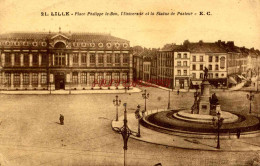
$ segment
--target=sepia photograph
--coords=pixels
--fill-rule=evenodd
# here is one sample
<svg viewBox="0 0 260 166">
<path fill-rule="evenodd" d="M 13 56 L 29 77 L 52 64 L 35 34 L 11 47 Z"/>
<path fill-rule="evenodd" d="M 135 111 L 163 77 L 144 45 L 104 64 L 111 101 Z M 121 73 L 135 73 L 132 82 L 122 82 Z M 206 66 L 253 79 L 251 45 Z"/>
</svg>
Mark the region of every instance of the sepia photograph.
<svg viewBox="0 0 260 166">
<path fill-rule="evenodd" d="M 260 166 L 260 0 L 164 0 L 160 1 L 156 0 L 87 0 L 0 0 L 0 166 L 238 166 Z"/>
</svg>

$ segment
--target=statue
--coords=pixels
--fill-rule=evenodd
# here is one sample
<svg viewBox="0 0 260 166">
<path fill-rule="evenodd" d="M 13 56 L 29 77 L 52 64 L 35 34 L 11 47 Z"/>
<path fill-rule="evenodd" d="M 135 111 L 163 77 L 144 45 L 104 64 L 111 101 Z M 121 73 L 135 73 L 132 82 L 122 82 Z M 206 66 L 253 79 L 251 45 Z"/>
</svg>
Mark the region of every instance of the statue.
<svg viewBox="0 0 260 166">
<path fill-rule="evenodd" d="M 204 71 L 204 80 L 207 80 L 208 74 L 208 70 L 205 66 Z"/>
</svg>

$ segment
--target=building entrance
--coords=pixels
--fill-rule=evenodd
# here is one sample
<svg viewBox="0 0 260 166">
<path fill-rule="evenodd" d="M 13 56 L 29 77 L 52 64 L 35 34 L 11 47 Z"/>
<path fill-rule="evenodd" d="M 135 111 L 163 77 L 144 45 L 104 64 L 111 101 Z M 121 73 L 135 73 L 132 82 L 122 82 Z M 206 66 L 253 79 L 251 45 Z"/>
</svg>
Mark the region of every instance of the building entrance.
<svg viewBox="0 0 260 166">
<path fill-rule="evenodd" d="M 63 73 L 56 73 L 55 78 L 55 90 L 65 89 L 65 74 Z"/>
</svg>

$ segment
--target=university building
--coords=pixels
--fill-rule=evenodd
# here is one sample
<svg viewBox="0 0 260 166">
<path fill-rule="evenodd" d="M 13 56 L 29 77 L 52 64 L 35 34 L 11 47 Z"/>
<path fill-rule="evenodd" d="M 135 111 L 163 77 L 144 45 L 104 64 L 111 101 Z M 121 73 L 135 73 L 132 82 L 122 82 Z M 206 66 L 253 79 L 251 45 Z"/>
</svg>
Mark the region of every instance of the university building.
<svg viewBox="0 0 260 166">
<path fill-rule="evenodd" d="M 129 41 L 112 36 L 110 34 L 88 33 L 64 33 L 60 31 L 55 33 L 46 32 L 38 33 L 8 33 L 0 35 L 0 79 L 1 89 L 10 90 L 24 90 L 28 89 L 35 90 L 53 89 L 57 90 L 62 89 L 106 89 L 120 87 L 126 82 L 131 82 L 133 77 L 132 56 L 130 49 Z"/>
</svg>

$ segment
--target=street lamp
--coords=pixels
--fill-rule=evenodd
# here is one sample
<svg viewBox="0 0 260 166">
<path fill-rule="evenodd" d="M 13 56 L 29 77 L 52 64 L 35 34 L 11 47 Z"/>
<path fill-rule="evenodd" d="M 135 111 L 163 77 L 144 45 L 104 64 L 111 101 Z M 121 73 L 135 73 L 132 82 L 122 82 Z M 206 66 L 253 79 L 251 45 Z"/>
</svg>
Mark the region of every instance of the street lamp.
<svg viewBox="0 0 260 166">
<path fill-rule="evenodd" d="M 131 135 L 137 135 L 133 133 L 136 133 L 132 131 L 128 128 L 127 123 L 127 111 L 126 109 L 127 103 L 124 103 L 123 106 L 125 107 L 124 116 L 124 123 L 123 127 L 119 128 L 114 128 L 115 130 L 116 131 L 122 135 L 124 143 L 123 150 L 124 148 L 124 166 L 126 166 L 127 162 L 127 145 L 128 139 L 130 136 Z"/>
<path fill-rule="evenodd" d="M 251 94 L 247 94 L 247 98 L 250 102 L 250 108 L 249 112 L 251 115 L 251 102 L 254 98 L 254 93 L 253 95 L 251 90 L 250 93 Z"/>
<path fill-rule="evenodd" d="M 168 97 L 169 95 L 168 100 L 168 109 L 170 109 L 170 91 L 169 89 L 169 93 Z"/>
<path fill-rule="evenodd" d="M 146 99 L 150 98 L 149 97 L 149 93 L 145 92 L 147 91 L 145 89 L 144 92 L 142 95 L 143 99 L 145 99 L 145 113 L 146 111 Z"/>
<path fill-rule="evenodd" d="M 118 106 L 120 106 L 121 102 L 121 100 L 118 100 L 118 96 L 116 94 L 116 99 L 113 100 L 114 107 L 115 105 L 116 107 L 116 121 L 118 121 Z"/>
<path fill-rule="evenodd" d="M 138 104 L 137 109 L 135 112 L 136 119 L 138 119 L 138 133 L 135 135 L 138 137 L 142 136 L 140 134 L 140 121 L 142 117 L 142 115 L 140 113 L 140 104 L 139 106 Z"/>
<path fill-rule="evenodd" d="M 216 120 L 214 116 L 212 120 L 214 126 L 217 127 L 218 138 L 217 143 L 217 149 L 220 149 L 220 141 L 219 137 L 220 133 L 220 127 L 222 126 L 224 118 L 222 118 L 220 112 L 217 113 L 217 118 Z"/>
</svg>

